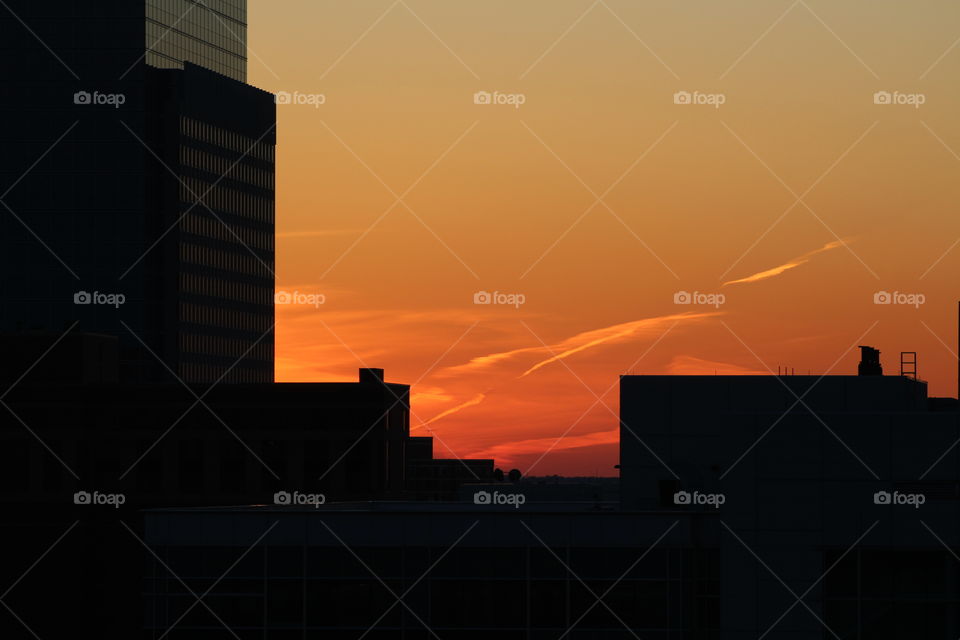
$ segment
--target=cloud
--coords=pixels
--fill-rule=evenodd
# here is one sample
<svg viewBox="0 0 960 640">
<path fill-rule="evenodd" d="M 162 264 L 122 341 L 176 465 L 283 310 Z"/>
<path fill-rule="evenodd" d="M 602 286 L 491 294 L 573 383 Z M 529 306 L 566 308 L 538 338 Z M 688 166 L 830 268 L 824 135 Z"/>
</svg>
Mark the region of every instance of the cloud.
<svg viewBox="0 0 960 640">
<path fill-rule="evenodd" d="M 486 393 L 478 393 L 471 399 L 456 406 L 446 410 L 437 415 L 415 428 L 428 425 L 438 420 L 467 408 L 480 404 L 486 397 Z"/>
<path fill-rule="evenodd" d="M 826 244 L 822 247 L 809 252 L 786 263 L 770 269 L 739 279 L 725 282 L 722 286 L 740 283 L 748 283 L 762 280 L 777 276 L 789 270 L 806 263 L 815 255 L 843 246 L 847 243 L 842 240 L 837 240 Z"/>
<path fill-rule="evenodd" d="M 535 364 L 522 373 L 519 377 L 523 378 L 545 366 L 586 350 L 609 342 L 628 338 L 639 332 L 658 328 L 672 322 L 700 320 L 721 314 L 718 312 L 709 312 L 707 313 L 688 313 L 648 318 L 581 333 L 565 340 L 555 347 L 544 348 L 554 354 L 550 357 Z"/>
<path fill-rule="evenodd" d="M 607 431 L 601 431 L 578 435 L 570 435 L 559 438 L 555 436 L 499 443 L 483 450 L 472 452 L 468 455 L 473 458 L 493 458 L 500 464 L 508 464 L 515 461 L 517 457 L 542 454 L 547 451 L 558 451 L 586 447 L 615 444 L 619 442 L 620 432 L 619 428 Z"/>
<path fill-rule="evenodd" d="M 686 313 L 652 317 L 579 333 L 556 344 L 526 347 L 474 357 L 467 363 L 447 368 L 444 373 L 464 373 L 488 368 L 526 354 L 551 354 L 548 358 L 541 360 L 528 368 L 517 377 L 522 378 L 547 365 L 588 349 L 613 341 L 629 338 L 640 332 L 654 330 L 674 322 L 697 321 L 720 314 L 720 312 L 707 312 L 705 313 Z"/>
<path fill-rule="evenodd" d="M 494 365 L 506 362 L 518 356 L 533 353 L 541 354 L 548 353 L 550 357 L 543 359 L 529 367 L 516 378 L 523 378 L 550 364 L 595 347 L 616 341 L 629 339 L 642 332 L 655 331 L 674 323 L 696 321 L 719 315 L 723 312 L 688 313 L 652 317 L 579 333 L 552 346 L 527 347 L 475 357 L 465 364 L 447 368 L 447 372 L 465 373 L 478 369 L 486 369 Z M 428 425 L 452 414 L 481 403 L 495 387 L 474 396 L 469 400 L 442 412 L 424 423 Z"/>
</svg>

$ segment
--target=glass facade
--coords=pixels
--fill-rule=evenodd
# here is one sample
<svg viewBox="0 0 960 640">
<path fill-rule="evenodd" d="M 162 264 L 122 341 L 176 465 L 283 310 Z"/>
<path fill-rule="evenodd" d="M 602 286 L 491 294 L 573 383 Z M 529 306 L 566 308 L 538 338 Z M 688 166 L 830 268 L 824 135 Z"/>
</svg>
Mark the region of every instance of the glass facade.
<svg viewBox="0 0 960 640">
<path fill-rule="evenodd" d="M 148 560 L 149 572 L 145 582 L 147 632 L 156 635 L 171 632 L 188 638 L 223 629 L 213 617 L 198 607 L 185 616 L 184 611 L 195 600 L 176 576 L 188 576 L 197 585 L 216 585 L 205 599 L 239 639 L 323 637 L 331 640 L 369 638 L 556 640 L 562 638 L 670 640 L 676 638 L 706 639 L 719 638 L 718 552 L 714 550 L 563 546 L 548 550 L 524 539 L 524 544 L 510 547 L 368 546 L 346 549 L 343 545 L 259 546 L 247 550 L 233 546 L 180 546 L 156 548 L 165 565 Z M 405 606 L 398 605 L 388 589 L 404 596 Z M 218 579 L 242 553 L 242 558 L 222 579 Z M 516 526 L 518 541 L 526 531 Z M 596 604 L 600 593 L 606 606 Z"/>
<path fill-rule="evenodd" d="M 183 68 L 183 62 L 189 62 L 242 82 L 246 82 L 247 68 L 247 17 L 246 0 L 146 0 L 146 63 L 157 68 Z"/>
<path fill-rule="evenodd" d="M 224 375 L 227 382 L 272 382 L 273 343 L 272 334 L 274 291 L 274 147 L 272 141 L 259 140 L 189 117 L 182 117 L 180 155 L 181 179 L 180 195 L 179 318 L 180 376 L 191 382 L 214 382 Z M 205 205 L 196 203 L 200 197 Z"/>
<path fill-rule="evenodd" d="M 960 633 L 960 567 L 951 551 L 940 549 L 842 549 L 824 551 L 824 570 L 830 569 L 824 581 L 824 621 L 843 638 L 909 638 L 913 639 L 954 638 Z"/>
</svg>

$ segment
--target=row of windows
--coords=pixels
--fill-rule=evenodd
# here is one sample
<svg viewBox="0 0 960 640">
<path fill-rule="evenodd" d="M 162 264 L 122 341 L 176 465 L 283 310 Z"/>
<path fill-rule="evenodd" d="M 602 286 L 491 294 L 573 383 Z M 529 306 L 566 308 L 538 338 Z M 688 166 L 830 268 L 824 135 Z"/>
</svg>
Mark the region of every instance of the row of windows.
<svg viewBox="0 0 960 640">
<path fill-rule="evenodd" d="M 208 207 L 214 211 L 229 213 L 242 217 L 267 224 L 274 224 L 274 202 L 272 197 L 266 198 L 249 194 L 224 186 L 222 182 L 212 188 L 208 183 L 188 176 L 183 176 L 180 191 L 180 196 L 185 210 Z M 202 198 L 203 205 L 197 202 L 198 197 Z"/>
<path fill-rule="evenodd" d="M 203 28 L 224 30 L 228 28 L 238 34 L 243 35 L 237 30 L 247 28 L 247 15 L 246 8 L 247 0 L 146 0 L 146 14 L 148 18 L 167 24 L 179 23 L 181 25 L 185 23 L 199 25 Z M 218 26 L 222 24 L 227 26 Z"/>
<path fill-rule="evenodd" d="M 179 374 L 187 383 L 215 383 L 223 377 L 222 382 L 233 383 L 255 383 L 272 382 L 272 376 L 267 369 L 250 369 L 237 366 L 232 369 L 224 376 L 229 366 L 203 364 L 199 363 L 180 363 Z"/>
<path fill-rule="evenodd" d="M 258 168 L 245 161 L 246 157 L 238 162 L 236 158 L 230 158 L 212 154 L 186 145 L 180 147 L 180 161 L 182 165 L 194 168 L 259 188 L 270 190 L 274 190 L 274 172 L 272 167 L 268 172 Z"/>
<path fill-rule="evenodd" d="M 266 338 L 252 347 L 254 340 L 214 336 L 190 334 L 179 334 L 180 349 L 183 355 L 195 354 L 193 355 L 227 357 L 236 360 L 242 357 L 265 362 L 271 362 L 273 358 L 273 343 Z"/>
<path fill-rule="evenodd" d="M 215 327 L 232 330 L 239 330 L 263 333 L 269 329 L 273 321 L 273 314 L 255 313 L 222 309 L 222 308 L 190 303 L 180 303 L 180 321 L 207 327 Z"/>
<path fill-rule="evenodd" d="M 146 63 L 150 66 L 161 69 L 183 69 L 185 60 L 211 71 L 241 82 L 245 82 L 246 70 L 244 65 L 231 64 L 225 60 L 192 53 L 186 50 L 176 49 L 172 47 L 168 47 L 162 50 L 147 50 L 145 57 Z M 153 45 L 159 36 L 154 36 L 155 30 L 148 30 L 148 46 Z M 166 38 L 174 38 L 177 36 L 171 34 Z"/>
<path fill-rule="evenodd" d="M 243 226 L 233 225 L 227 227 L 227 223 L 216 218 L 204 209 L 194 208 L 182 221 L 180 227 L 182 231 L 205 238 L 235 245 L 241 243 L 251 248 L 258 249 L 270 253 L 274 252 L 274 233 Z"/>
<path fill-rule="evenodd" d="M 274 275 L 273 270 L 273 257 L 272 253 L 263 257 L 259 260 L 246 249 L 240 245 L 233 251 L 226 251 L 210 247 L 203 247 L 185 242 L 180 249 L 181 259 L 184 263 L 197 265 L 250 276 L 273 279 Z"/>
<path fill-rule="evenodd" d="M 273 305 L 274 293 L 272 287 L 244 282 L 230 281 L 218 278 L 195 274 L 180 273 L 180 287 L 181 293 L 192 294 L 211 297 L 234 302 L 261 305 L 268 307 Z"/>
<path fill-rule="evenodd" d="M 184 116 L 181 120 L 181 133 L 190 138 L 273 164 L 275 160 L 275 145 L 263 141 L 270 136 L 265 136 L 259 141 L 244 135 L 191 118 Z"/>
<path fill-rule="evenodd" d="M 147 4 L 146 29 L 146 46 L 148 53 L 147 64 L 152 64 L 150 53 L 154 53 L 181 62 L 188 61 L 240 81 L 246 82 L 246 48 L 247 26 L 242 22 L 231 19 L 229 15 L 221 16 L 207 9 L 205 3 L 197 3 L 190 0 L 152 0 Z"/>
</svg>

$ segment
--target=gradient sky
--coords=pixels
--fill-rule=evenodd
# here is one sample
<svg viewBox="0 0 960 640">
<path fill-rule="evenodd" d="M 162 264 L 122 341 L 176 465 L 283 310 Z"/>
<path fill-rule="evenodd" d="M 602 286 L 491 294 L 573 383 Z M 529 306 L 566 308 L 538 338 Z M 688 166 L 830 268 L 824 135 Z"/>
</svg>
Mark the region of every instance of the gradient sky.
<svg viewBox="0 0 960 640">
<path fill-rule="evenodd" d="M 547 0 L 505 1 L 393 0 L 250 0 L 250 82 L 269 91 L 325 95 L 324 105 L 279 105 L 277 289 L 326 296 L 324 305 L 278 305 L 277 374 L 279 381 L 354 380 L 358 366 L 384 367 L 390 381 L 413 384 L 412 432 L 436 437 L 436 457 L 495 457 L 498 465 L 535 474 L 615 474 L 619 373 L 763 373 L 786 365 L 801 373 L 855 373 L 858 343 L 879 347 L 887 373 L 897 373 L 900 351 L 919 351 L 919 374 L 935 395 L 956 395 L 956 304 L 960 266 L 960 155 L 960 45 L 960 6 L 955 2 L 742 0 L 730 2 Z M 521 307 L 473 304 L 478 290 L 524 295 Z M 522 107 L 473 104 L 478 91 L 525 95 Z M 725 95 L 723 106 L 674 104 L 677 91 Z M 874 104 L 876 91 L 924 95 L 923 106 Z M 923 294 L 923 305 L 873 304 L 878 291 Z M 724 295 L 721 306 L 674 304 L 678 291 Z"/>
</svg>

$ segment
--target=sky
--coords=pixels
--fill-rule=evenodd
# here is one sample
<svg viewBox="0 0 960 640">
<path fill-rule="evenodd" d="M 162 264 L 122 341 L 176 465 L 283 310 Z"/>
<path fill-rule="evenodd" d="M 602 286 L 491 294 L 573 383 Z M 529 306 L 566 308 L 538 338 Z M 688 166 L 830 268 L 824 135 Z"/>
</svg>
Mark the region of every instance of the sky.
<svg viewBox="0 0 960 640">
<path fill-rule="evenodd" d="M 886 373 L 899 373 L 900 351 L 918 351 L 918 371 L 934 395 L 956 395 L 957 275 L 960 270 L 960 121 L 960 88 L 960 5 L 954 2 L 740 0 L 721 3 L 607 0 L 284 0 L 250 0 L 249 83 L 291 99 L 278 107 L 277 202 L 277 290 L 299 294 L 277 309 L 277 381 L 355 381 L 358 367 L 383 367 L 389 381 L 412 385 L 411 432 L 435 437 L 435 457 L 494 457 L 498 466 L 534 475 L 615 475 L 618 458 L 618 377 L 622 374 L 768 374 L 786 366 L 798 373 L 855 374 L 860 343 L 878 347 Z"/>
</svg>

